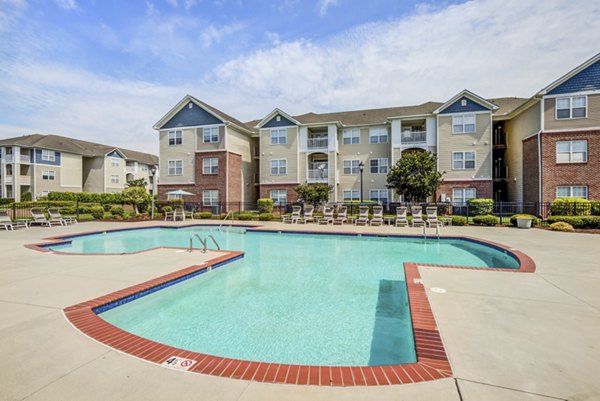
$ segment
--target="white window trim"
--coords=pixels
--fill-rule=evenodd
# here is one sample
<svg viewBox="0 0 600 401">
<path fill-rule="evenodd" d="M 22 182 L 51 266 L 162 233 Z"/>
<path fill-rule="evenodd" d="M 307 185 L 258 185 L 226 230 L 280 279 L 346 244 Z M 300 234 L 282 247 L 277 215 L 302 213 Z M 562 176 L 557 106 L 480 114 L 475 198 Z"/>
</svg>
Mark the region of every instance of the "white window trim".
<svg viewBox="0 0 600 401">
<path fill-rule="evenodd" d="M 350 189 L 348 190 L 343 190 L 342 193 L 342 200 L 345 201 L 359 201 L 360 199 L 360 190 L 356 189 Z M 350 198 L 348 198 L 344 195 L 347 193 L 350 193 Z M 356 196 L 353 195 L 356 194 Z"/>
<path fill-rule="evenodd" d="M 207 158 L 203 158 L 202 164 L 203 172 L 204 175 L 218 175 L 219 173 L 219 159 L 216 157 L 205 157 Z M 207 162 L 212 161 L 212 160 L 216 161 L 216 165 L 212 165 L 212 163 L 210 163 L 207 167 Z M 212 167 L 216 167 L 217 171 L 216 172 L 212 172 Z M 208 166 L 208 171 L 207 169 Z"/>
<path fill-rule="evenodd" d="M 555 112 L 555 120 L 559 121 L 564 120 L 583 119 L 588 117 L 588 99 L 587 95 L 574 95 L 572 96 L 560 96 L 555 98 L 555 102 L 554 106 Z M 582 117 L 572 117 L 573 111 L 573 98 L 577 97 L 581 97 L 585 99 L 585 115 Z M 569 99 L 569 118 L 558 118 L 558 101 L 561 99 Z"/>
<path fill-rule="evenodd" d="M 54 181 L 56 177 L 55 176 L 55 170 L 42 170 L 42 180 L 45 181 Z M 49 178 L 43 179 L 44 175 L 45 175 Z M 52 178 L 49 177 L 51 176 Z"/>
<path fill-rule="evenodd" d="M 219 203 L 219 191 L 215 189 L 211 189 L 209 190 L 203 190 L 202 195 L 202 200 L 203 206 L 217 206 Z M 207 192 L 208 193 L 212 196 L 215 192 L 216 194 L 216 198 L 215 198 L 211 196 L 206 196 Z"/>
<path fill-rule="evenodd" d="M 270 190 L 269 195 L 269 196 L 273 201 L 275 206 L 276 205 L 283 205 L 287 204 L 287 190 Z M 279 194 L 284 193 L 285 195 L 284 199 L 286 200 L 283 202 L 281 202 L 275 199 L 280 199 L 280 197 L 279 196 L 275 197 L 272 195 L 275 193 Z"/>
<path fill-rule="evenodd" d="M 213 126 L 203 126 L 202 129 L 202 142 L 205 143 L 218 143 L 221 141 L 220 134 L 219 125 L 215 125 Z M 211 134 L 208 142 L 207 140 L 206 142 L 204 132 L 205 129 L 210 130 L 216 129 L 217 133 L 217 139 L 216 141 L 212 141 L 212 132 Z"/>
<path fill-rule="evenodd" d="M 350 176 L 359 175 L 360 173 L 360 169 L 359 165 L 360 163 L 360 159 L 343 159 L 342 162 L 342 175 Z M 345 173 L 345 169 L 344 164 L 347 161 L 351 162 L 350 163 L 350 173 Z M 353 161 L 357 161 L 358 163 L 356 169 L 357 167 L 357 171 L 356 173 L 352 173 L 352 168 L 353 170 L 352 163 Z"/>
<path fill-rule="evenodd" d="M 585 188 L 586 190 L 585 199 L 589 199 L 589 186 L 585 185 L 560 185 L 556 187 L 556 198 L 559 199 L 580 198 L 579 196 L 575 197 L 574 195 L 573 197 L 573 189 L 576 188 Z M 569 196 L 565 196 L 559 197 L 559 188 L 569 188 Z"/>
<path fill-rule="evenodd" d="M 170 176 L 182 176 L 184 171 L 183 162 L 183 160 L 181 159 L 174 159 L 172 160 L 168 160 L 167 163 L 167 175 Z M 181 174 L 176 174 L 177 168 L 176 163 L 174 169 L 175 169 L 175 173 L 173 174 L 172 175 L 170 169 L 171 171 L 170 165 L 169 167 L 170 162 L 177 162 L 181 162 Z"/>
<path fill-rule="evenodd" d="M 555 145 L 556 151 L 556 164 L 584 164 L 588 162 L 588 140 L 568 140 L 566 141 L 556 141 Z M 573 142 L 585 142 L 586 146 L 585 147 L 585 159 L 582 161 L 572 161 L 573 152 L 572 147 Z M 559 153 L 566 153 L 568 152 L 558 152 L 558 144 L 566 142 L 570 144 L 570 148 L 568 154 L 569 154 L 569 161 L 559 161 L 558 158 Z M 580 152 L 575 152 L 578 153 Z"/>
<path fill-rule="evenodd" d="M 42 161 L 46 161 L 55 162 L 56 160 L 56 152 L 54 151 L 46 150 L 42 149 L 41 152 L 41 159 Z M 45 156 L 46 154 L 46 158 Z"/>
<path fill-rule="evenodd" d="M 111 157 L 111 167 L 119 167 L 120 165 L 120 160 L 122 159 L 115 157 Z"/>
<path fill-rule="evenodd" d="M 111 177 L 111 184 L 119 184 L 120 182 L 120 178 L 118 174 L 112 174 Z"/>
<path fill-rule="evenodd" d="M 454 203 L 458 203 L 458 202 L 462 203 L 466 203 L 467 201 L 465 191 L 468 189 L 472 189 L 474 192 L 474 197 L 469 199 L 476 199 L 477 197 L 477 189 L 474 187 L 462 187 L 460 188 L 452 188 L 452 202 Z M 462 193 L 461 200 L 457 201 L 455 196 L 454 193 L 456 190 L 460 190 Z"/>
<path fill-rule="evenodd" d="M 452 170 L 473 170 L 476 168 L 477 164 L 477 155 L 476 151 L 471 150 L 469 151 L 453 151 L 452 154 L 451 162 Z M 454 165 L 454 154 L 459 154 L 457 153 L 462 153 L 463 155 L 462 164 L 463 162 L 463 167 L 461 168 L 455 168 Z M 466 168 L 466 161 L 465 154 L 467 153 L 472 153 L 474 154 L 474 158 L 473 160 L 474 164 L 474 168 Z"/>
<path fill-rule="evenodd" d="M 389 130 L 385 127 L 371 127 L 369 130 L 369 144 L 382 144 L 389 143 Z M 385 142 L 381 142 L 380 139 L 380 135 L 374 135 L 374 131 L 382 131 L 380 130 L 385 130 L 386 134 L 385 136 L 386 140 Z M 375 138 L 373 137 L 377 137 L 377 142 L 372 142 L 372 138 Z"/>
<path fill-rule="evenodd" d="M 347 128 L 343 130 L 342 135 L 342 145 L 360 145 L 361 141 L 361 137 L 360 128 Z M 349 133 L 349 135 L 350 143 L 345 143 L 344 141 L 346 138 L 346 134 Z M 351 141 L 356 137 L 358 140 L 358 142 L 354 143 Z M 359 134 L 357 135 L 352 135 L 355 131 Z"/>
<path fill-rule="evenodd" d="M 389 158 L 374 158 L 369 160 L 369 173 L 371 174 L 387 174 L 389 171 L 389 163 L 390 165 Z M 379 170 L 375 173 L 372 172 L 371 169 L 371 161 L 374 161 L 372 160 L 376 160 L 378 161 L 377 170 Z M 382 168 L 381 161 L 381 160 L 385 160 L 387 162 L 386 167 L 387 172 L 381 172 L 381 166 Z"/>
<path fill-rule="evenodd" d="M 273 146 L 280 145 L 287 145 L 287 129 L 285 128 L 278 127 L 276 128 L 270 128 L 269 131 L 269 141 L 270 145 L 275 145 Z M 278 136 L 278 141 L 277 143 L 273 143 L 273 133 L 276 131 L 283 131 L 284 133 L 283 137 L 285 142 L 281 143 L 280 140 L 281 136 Z"/>
<path fill-rule="evenodd" d="M 269 171 L 270 175 L 278 175 L 276 176 L 287 175 L 288 173 L 288 166 L 287 159 L 270 159 L 269 164 Z M 279 172 L 281 168 L 278 162 L 278 166 L 277 169 L 278 173 L 274 174 L 273 171 L 272 166 L 272 162 L 274 162 L 275 161 L 279 162 L 284 161 L 285 163 L 285 173 L 281 173 Z"/>
<path fill-rule="evenodd" d="M 183 131 L 181 130 L 172 130 L 168 131 L 168 142 L 167 140 L 168 146 L 178 146 L 183 145 Z M 177 141 L 177 134 L 179 134 L 179 138 L 181 139 L 181 143 L 178 144 Z M 170 144 L 171 138 L 171 134 L 173 134 L 174 143 L 172 144 Z"/>
<path fill-rule="evenodd" d="M 373 198 L 372 194 L 375 190 L 376 191 L 378 196 L 376 197 L 378 201 L 379 203 L 381 198 L 379 195 L 383 192 L 386 193 L 387 204 L 388 203 L 390 202 L 389 189 L 369 189 L 369 200 L 373 200 L 374 196 Z"/>
<path fill-rule="evenodd" d="M 458 114 L 452 114 L 451 117 L 452 134 L 454 135 L 458 135 L 473 134 L 477 132 L 477 120 L 476 113 L 462 113 Z M 466 132 L 465 129 L 465 125 L 464 121 L 465 117 L 473 117 L 474 123 L 473 122 L 474 128 L 475 129 L 471 132 Z M 463 122 L 462 124 L 463 130 L 462 132 L 456 132 L 454 128 L 455 127 L 454 120 L 454 119 L 458 117 L 461 117 Z"/>
</svg>

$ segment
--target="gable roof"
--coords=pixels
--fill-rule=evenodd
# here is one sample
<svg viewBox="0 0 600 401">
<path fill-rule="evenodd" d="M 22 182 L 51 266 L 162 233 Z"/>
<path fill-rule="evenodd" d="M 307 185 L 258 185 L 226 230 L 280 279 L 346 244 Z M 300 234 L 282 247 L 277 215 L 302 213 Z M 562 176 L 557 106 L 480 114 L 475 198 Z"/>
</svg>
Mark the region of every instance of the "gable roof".
<svg viewBox="0 0 600 401">
<path fill-rule="evenodd" d="M 499 107 L 494 104 L 470 91 L 466 89 L 464 89 L 441 106 L 432 113 L 438 114 L 455 103 L 457 101 L 463 97 L 470 99 L 484 107 L 493 111 Z"/>
<path fill-rule="evenodd" d="M 37 134 L 4 139 L 0 140 L 0 146 L 17 146 L 37 148 L 66 152 L 81 155 L 85 157 L 99 157 L 104 156 L 115 150 L 122 154 L 126 159 L 150 165 L 158 164 L 158 157 L 154 155 L 122 148 L 100 144 L 52 134 L 47 135 Z"/>
<path fill-rule="evenodd" d="M 497 109 L 493 112 L 493 116 L 505 116 L 510 114 L 530 100 L 532 98 L 506 97 L 499 97 L 501 98 L 490 99 L 486 99 L 490 102 L 496 105 Z"/>
<path fill-rule="evenodd" d="M 301 124 L 295 118 L 278 108 L 275 108 L 274 110 L 256 124 L 254 125 L 260 128 L 261 128 L 277 115 L 281 115 L 282 116 L 286 119 L 295 124 L 297 125 Z"/>
<path fill-rule="evenodd" d="M 566 74 L 556 80 L 538 92 L 537 95 L 541 96 L 549 94 L 552 90 L 556 89 L 561 85 L 565 83 L 569 80 L 598 62 L 598 71 L 600 75 L 600 52 Z M 600 80 L 600 76 L 596 76 L 596 83 Z"/>
</svg>

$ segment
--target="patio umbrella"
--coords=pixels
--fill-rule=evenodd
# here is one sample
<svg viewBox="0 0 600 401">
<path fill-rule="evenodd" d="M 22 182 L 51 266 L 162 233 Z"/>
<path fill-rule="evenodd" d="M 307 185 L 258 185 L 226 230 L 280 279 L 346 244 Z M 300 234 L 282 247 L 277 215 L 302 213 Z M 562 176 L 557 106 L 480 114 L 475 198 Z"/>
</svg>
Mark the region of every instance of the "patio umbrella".
<svg viewBox="0 0 600 401">
<path fill-rule="evenodd" d="M 172 191 L 168 192 L 167 191 L 167 195 L 174 195 L 178 196 L 189 195 L 195 195 L 192 193 L 188 192 L 181 189 L 180 189 Z"/>
</svg>

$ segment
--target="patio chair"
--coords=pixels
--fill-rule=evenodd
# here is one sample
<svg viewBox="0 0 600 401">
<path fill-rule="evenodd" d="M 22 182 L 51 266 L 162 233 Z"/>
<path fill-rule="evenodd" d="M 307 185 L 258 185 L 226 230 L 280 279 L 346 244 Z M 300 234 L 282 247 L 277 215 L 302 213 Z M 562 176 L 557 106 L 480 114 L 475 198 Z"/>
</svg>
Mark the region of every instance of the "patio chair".
<svg viewBox="0 0 600 401">
<path fill-rule="evenodd" d="M 304 206 L 304 213 L 301 219 L 303 223 L 314 222 L 315 220 L 314 215 L 313 217 L 314 208 L 315 210 L 314 205 L 312 205 L 308 204 Z"/>
<path fill-rule="evenodd" d="M 64 222 L 63 226 L 64 225 L 77 223 L 77 220 L 73 217 L 63 217 L 61 213 L 58 209 L 48 209 L 48 213 L 50 217 L 50 221 L 55 221 Z"/>
<path fill-rule="evenodd" d="M 412 206 L 411 208 L 412 220 L 412 226 L 415 227 L 422 226 L 420 227 L 425 226 L 425 222 L 422 217 L 422 207 L 420 206 Z"/>
<path fill-rule="evenodd" d="M 0 210 L 0 226 L 3 226 L 7 232 L 10 228 L 10 230 L 14 230 L 15 226 L 16 228 L 23 227 L 28 228 L 28 222 L 26 221 L 12 221 L 12 220 L 7 210 Z"/>
<path fill-rule="evenodd" d="M 437 207 L 426 207 L 426 222 L 429 227 L 435 227 L 435 226 L 439 227 L 443 225 L 442 221 L 438 220 L 437 211 Z"/>
<path fill-rule="evenodd" d="M 37 224 L 44 226 L 45 225 L 51 227 L 54 225 L 63 225 L 63 223 L 59 221 L 53 220 L 48 220 L 45 215 L 43 211 L 34 209 L 31 209 L 31 214 L 33 218 L 28 225 Z"/>
<path fill-rule="evenodd" d="M 338 211 L 338 213 L 337 217 L 333 220 L 333 224 L 339 224 L 341 225 L 347 222 L 347 207 L 345 206 L 341 206 Z"/>
<path fill-rule="evenodd" d="M 379 206 L 373 206 L 373 215 L 371 220 L 370 221 L 370 225 L 373 226 L 380 226 L 382 225 L 384 220 L 383 217 L 383 207 L 378 205 Z"/>
<path fill-rule="evenodd" d="M 287 224 L 293 224 L 298 222 L 298 221 L 301 217 L 301 213 L 302 207 L 300 206 L 292 206 L 292 214 L 290 215 L 283 216 L 282 221 Z"/>
<path fill-rule="evenodd" d="M 188 206 L 183 208 L 183 212 L 184 220 L 187 219 L 195 220 L 194 219 L 194 214 L 196 210 L 196 208 L 192 206 Z"/>
<path fill-rule="evenodd" d="M 173 210 L 173 221 L 175 221 L 179 218 L 183 221 L 187 220 L 186 219 L 186 213 L 183 207 L 178 207 Z"/>
<path fill-rule="evenodd" d="M 324 214 L 323 217 L 318 220 L 318 224 L 326 225 L 330 223 L 334 224 L 333 223 L 334 219 L 334 211 L 333 207 L 329 206 L 325 206 L 323 214 Z"/>
<path fill-rule="evenodd" d="M 360 206 L 359 209 L 359 213 L 358 217 L 355 221 L 355 225 L 367 225 L 369 222 L 369 207 L 367 206 Z"/>
<path fill-rule="evenodd" d="M 408 226 L 407 213 L 407 207 L 403 206 L 398 206 L 396 209 L 396 213 L 395 226 L 397 227 L 404 226 Z"/>
</svg>

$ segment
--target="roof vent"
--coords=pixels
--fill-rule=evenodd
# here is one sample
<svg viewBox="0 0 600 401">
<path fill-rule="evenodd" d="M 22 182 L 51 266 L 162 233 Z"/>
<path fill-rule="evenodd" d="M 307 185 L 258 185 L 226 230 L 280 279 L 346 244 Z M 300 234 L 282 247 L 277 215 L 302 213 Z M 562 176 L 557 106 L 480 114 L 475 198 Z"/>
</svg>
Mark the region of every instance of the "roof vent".
<svg viewBox="0 0 600 401">
<path fill-rule="evenodd" d="M 279 122 L 281 121 L 281 116 L 279 115 L 276 116 L 276 121 Z"/>
<path fill-rule="evenodd" d="M 467 106 L 467 101 L 466 99 L 462 99 L 461 102 L 461 106 Z"/>
<path fill-rule="evenodd" d="M 193 103 L 191 101 L 188 105 L 188 108 L 192 109 L 191 108 L 193 107 Z"/>
</svg>

